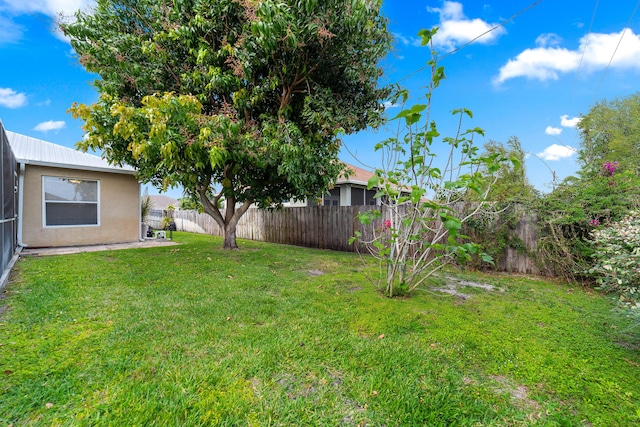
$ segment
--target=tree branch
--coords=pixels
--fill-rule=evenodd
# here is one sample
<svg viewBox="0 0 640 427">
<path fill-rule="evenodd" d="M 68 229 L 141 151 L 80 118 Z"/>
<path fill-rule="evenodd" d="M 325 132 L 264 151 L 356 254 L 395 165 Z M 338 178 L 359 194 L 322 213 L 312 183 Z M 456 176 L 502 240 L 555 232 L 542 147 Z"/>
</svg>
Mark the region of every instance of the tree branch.
<svg viewBox="0 0 640 427">
<path fill-rule="evenodd" d="M 223 229 L 225 228 L 225 222 L 220 211 L 217 206 L 217 204 L 221 197 L 222 193 L 220 193 L 214 197 L 213 204 L 209 199 L 207 195 L 207 191 L 209 188 L 211 181 L 211 176 L 208 176 L 205 185 L 199 186 L 196 189 L 199 195 L 201 203 L 205 212 L 213 218 L 219 226 Z"/>
</svg>

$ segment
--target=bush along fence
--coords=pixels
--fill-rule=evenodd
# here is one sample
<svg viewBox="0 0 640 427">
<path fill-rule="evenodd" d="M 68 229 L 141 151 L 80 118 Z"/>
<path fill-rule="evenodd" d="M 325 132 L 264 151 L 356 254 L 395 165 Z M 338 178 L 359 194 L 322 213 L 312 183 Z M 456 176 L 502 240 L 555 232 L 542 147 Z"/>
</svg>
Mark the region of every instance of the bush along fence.
<svg viewBox="0 0 640 427">
<path fill-rule="evenodd" d="M 497 270 L 509 272 L 551 275 L 551 272 L 544 268 L 537 260 L 539 236 L 537 215 L 519 204 L 509 204 L 505 206 L 487 204 L 488 209 L 482 211 L 463 225 L 461 234 L 469 236 L 471 241 L 482 245 L 484 251 L 493 257 Z M 459 211 L 464 210 L 468 211 L 472 208 L 464 204 L 460 204 L 456 207 Z"/>
<path fill-rule="evenodd" d="M 373 231 L 383 226 L 386 217 L 384 206 L 312 206 L 310 207 L 293 207 L 276 210 L 249 209 L 241 218 L 237 227 L 237 238 L 290 245 L 350 252 L 366 252 L 365 248 L 356 243 L 350 244 L 349 240 L 359 231 L 365 240 L 373 235 Z M 487 252 L 493 256 L 500 271 L 537 274 L 542 272 L 534 260 L 538 239 L 536 218 L 517 205 L 503 210 L 498 214 L 486 214 L 468 225 L 462 233 L 471 236 L 472 240 L 485 246 Z M 222 229 L 209 215 L 192 210 L 177 210 L 171 211 L 151 210 L 146 223 L 156 229 L 162 229 L 162 217 L 172 217 L 178 231 L 183 231 L 222 236 Z M 376 209 L 383 214 L 369 225 L 362 224 L 358 218 L 359 213 Z"/>
</svg>

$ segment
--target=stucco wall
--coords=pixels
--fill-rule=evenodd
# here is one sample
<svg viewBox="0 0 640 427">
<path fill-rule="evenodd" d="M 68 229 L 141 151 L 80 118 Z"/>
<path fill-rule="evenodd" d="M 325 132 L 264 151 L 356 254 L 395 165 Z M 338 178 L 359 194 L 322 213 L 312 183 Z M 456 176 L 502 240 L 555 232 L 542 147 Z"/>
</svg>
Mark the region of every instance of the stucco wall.
<svg viewBox="0 0 640 427">
<path fill-rule="evenodd" d="M 22 241 L 31 247 L 68 246 L 131 242 L 138 241 L 140 237 L 139 198 L 139 184 L 134 176 L 126 174 L 97 172 L 35 166 L 26 164 L 22 216 Z M 99 210 L 100 224 L 96 226 L 43 227 L 43 176 L 51 176 L 65 178 L 99 180 Z"/>
</svg>

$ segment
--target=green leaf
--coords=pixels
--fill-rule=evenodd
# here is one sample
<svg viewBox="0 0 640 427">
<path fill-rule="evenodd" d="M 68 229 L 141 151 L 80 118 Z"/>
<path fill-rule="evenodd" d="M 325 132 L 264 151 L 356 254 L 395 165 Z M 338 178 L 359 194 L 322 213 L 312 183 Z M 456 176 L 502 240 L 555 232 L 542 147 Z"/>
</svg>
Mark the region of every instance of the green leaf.
<svg viewBox="0 0 640 427">
<path fill-rule="evenodd" d="M 434 27 L 431 29 L 423 29 L 418 32 L 418 36 L 421 37 L 421 45 L 424 46 L 428 45 L 431 41 L 433 37 L 437 32 L 438 31 L 438 27 Z"/>
<path fill-rule="evenodd" d="M 462 223 L 456 218 L 449 218 L 446 222 L 444 227 L 448 230 L 460 230 L 462 227 Z"/>
<path fill-rule="evenodd" d="M 411 201 L 414 205 L 418 205 L 419 204 L 421 199 L 425 193 L 425 190 L 416 186 L 414 186 L 411 191 L 411 195 L 410 197 Z"/>
<path fill-rule="evenodd" d="M 369 179 L 367 183 L 367 189 L 370 190 L 375 187 L 376 189 L 379 185 L 380 179 L 381 178 L 375 175 L 370 178 Z"/>
<path fill-rule="evenodd" d="M 440 82 L 446 78 L 444 71 L 444 67 L 440 66 L 435 71 L 434 75 L 432 76 L 432 80 L 434 88 L 436 88 L 439 86 Z"/>
<path fill-rule="evenodd" d="M 488 263 L 492 265 L 495 265 L 495 262 L 493 257 L 492 256 L 485 253 L 482 253 L 480 256 L 482 261 Z"/>
</svg>

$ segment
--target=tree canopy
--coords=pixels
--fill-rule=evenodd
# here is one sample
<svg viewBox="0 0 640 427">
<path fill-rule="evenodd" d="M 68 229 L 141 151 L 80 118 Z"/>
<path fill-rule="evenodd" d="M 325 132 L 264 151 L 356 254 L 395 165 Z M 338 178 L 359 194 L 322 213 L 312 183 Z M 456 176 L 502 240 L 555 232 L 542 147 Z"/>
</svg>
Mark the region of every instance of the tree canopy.
<svg viewBox="0 0 640 427">
<path fill-rule="evenodd" d="M 385 20 L 380 14 L 381 0 L 98 0 L 93 11 L 77 13 L 73 23 L 60 24 L 86 69 L 100 76 L 93 84 L 101 95 L 95 105 L 73 105 L 71 112 L 85 121 L 86 140 L 77 144 L 83 149 L 103 150 L 104 156 L 115 164 L 129 164 L 137 168 L 140 179 L 165 189 L 180 184 L 188 195 L 198 195 L 206 213 L 212 216 L 225 231 L 225 248 L 236 248 L 235 227 L 240 217 L 253 202 L 260 207 L 276 207 L 284 200 L 318 196 L 329 188 L 343 169 L 337 159 L 340 146 L 339 134 L 355 132 L 380 121 L 388 90 L 377 85 L 381 72 L 378 62 L 389 51 L 390 39 Z M 223 213 L 217 206 L 222 198 L 227 204 Z"/>
<path fill-rule="evenodd" d="M 525 164 L 526 155 L 519 140 L 516 136 L 512 136 L 504 143 L 491 140 L 484 145 L 484 156 L 500 155 L 500 157 L 511 159 L 511 162 L 505 162 L 498 171 L 494 174 L 496 178 L 487 197 L 488 201 L 503 202 L 509 201 L 514 202 L 521 202 L 534 199 L 538 194 L 527 178 Z"/>
<path fill-rule="evenodd" d="M 582 166 L 581 174 L 600 174 L 606 162 L 617 162 L 617 170 L 622 171 L 630 170 L 635 173 L 640 163 L 640 93 L 636 93 L 629 96 L 608 101 L 603 100 L 595 104 L 583 118 L 578 125 L 580 131 L 581 141 L 579 156 Z"/>
</svg>

